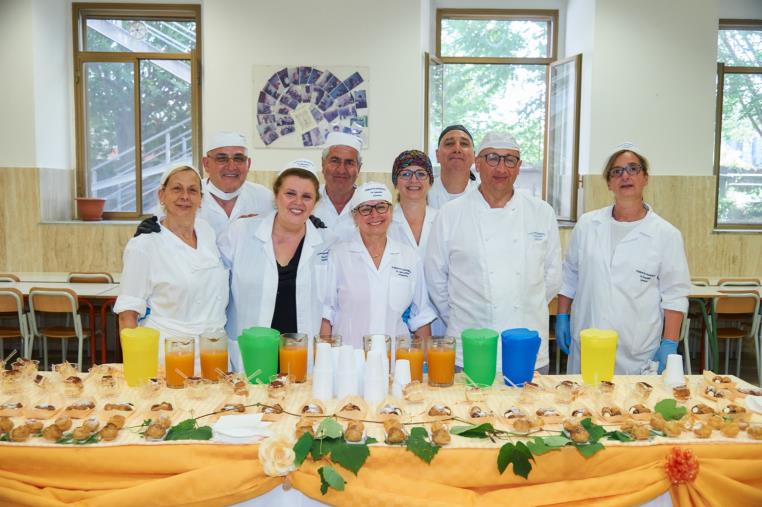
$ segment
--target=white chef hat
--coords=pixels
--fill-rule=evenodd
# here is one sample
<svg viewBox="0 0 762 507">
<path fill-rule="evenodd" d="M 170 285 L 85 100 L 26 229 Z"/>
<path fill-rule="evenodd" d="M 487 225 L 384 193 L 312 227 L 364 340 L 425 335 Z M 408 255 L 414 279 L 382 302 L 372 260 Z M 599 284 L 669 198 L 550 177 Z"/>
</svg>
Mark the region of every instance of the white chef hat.
<svg viewBox="0 0 762 507">
<path fill-rule="evenodd" d="M 392 202 L 392 196 L 390 191 L 383 183 L 373 182 L 368 182 L 355 189 L 353 196 L 350 202 L 350 209 L 353 210 L 366 202 L 376 200 L 386 201 L 390 203 Z"/>
<path fill-rule="evenodd" d="M 295 159 L 286 164 L 280 172 L 281 174 L 287 170 L 292 169 L 301 169 L 307 171 L 312 174 L 316 177 L 318 177 L 317 171 L 313 162 L 307 159 Z"/>
<path fill-rule="evenodd" d="M 194 172 L 199 178 L 201 181 L 201 177 L 199 171 L 193 166 L 189 164 L 182 164 L 180 165 L 168 166 L 162 174 L 160 182 L 160 186 L 164 186 L 172 174 L 186 170 L 190 170 Z"/>
<path fill-rule="evenodd" d="M 236 132 L 218 131 L 213 134 L 207 141 L 204 153 L 206 153 L 217 148 L 231 146 L 240 146 L 247 150 L 248 148 L 246 137 L 241 134 Z"/>
<path fill-rule="evenodd" d="M 347 146 L 353 148 L 359 153 L 363 147 L 363 143 L 362 139 L 354 135 L 342 132 L 331 132 L 326 136 L 325 149 L 334 146 Z"/>
<path fill-rule="evenodd" d="M 512 135 L 506 132 L 491 131 L 491 132 L 486 133 L 480 144 L 477 153 L 478 155 L 484 148 L 503 149 L 514 150 L 520 153 L 520 147 Z"/>
</svg>

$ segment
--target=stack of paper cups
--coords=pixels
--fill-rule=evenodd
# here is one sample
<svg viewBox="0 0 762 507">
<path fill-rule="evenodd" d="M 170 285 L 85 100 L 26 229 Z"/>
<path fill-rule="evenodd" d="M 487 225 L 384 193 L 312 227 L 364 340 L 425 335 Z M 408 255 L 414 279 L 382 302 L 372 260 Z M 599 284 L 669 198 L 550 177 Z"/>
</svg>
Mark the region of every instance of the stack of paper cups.
<svg viewBox="0 0 762 507">
<path fill-rule="evenodd" d="M 390 370 L 389 357 L 387 356 L 386 335 L 372 335 L 371 350 L 379 351 L 382 355 L 384 376 L 385 379 L 384 384 L 384 396 L 389 395 L 389 380 Z"/>
<path fill-rule="evenodd" d="M 384 386 L 388 386 L 387 376 L 384 371 L 384 364 L 383 359 L 386 353 L 376 350 L 370 350 L 367 355 L 367 359 L 365 364 L 364 385 L 364 398 L 369 405 L 374 405 L 380 403 L 386 396 L 386 390 Z"/>
<path fill-rule="evenodd" d="M 363 386 L 365 363 L 365 354 L 364 350 L 360 349 L 354 349 L 354 356 L 355 372 L 357 380 L 357 394 L 364 393 Z"/>
<path fill-rule="evenodd" d="M 322 401 L 333 399 L 334 389 L 334 372 L 331 355 L 331 346 L 327 343 L 318 343 L 314 367 L 313 370 L 313 376 L 312 393 L 313 397 Z"/>
<path fill-rule="evenodd" d="M 673 387 L 685 384 L 682 355 L 676 354 L 669 354 L 667 357 L 667 362 L 664 374 L 664 382 L 666 386 Z"/>
<path fill-rule="evenodd" d="M 339 348 L 339 354 L 338 365 L 335 374 L 334 380 L 335 392 L 336 397 L 340 399 L 351 395 L 353 396 L 358 394 L 357 385 L 357 378 L 355 370 L 354 348 L 349 345 L 344 345 Z"/>
<path fill-rule="evenodd" d="M 400 359 L 395 362 L 394 379 L 392 389 L 392 395 L 397 398 L 403 399 L 403 388 L 411 382 L 410 361 L 406 359 Z"/>
</svg>

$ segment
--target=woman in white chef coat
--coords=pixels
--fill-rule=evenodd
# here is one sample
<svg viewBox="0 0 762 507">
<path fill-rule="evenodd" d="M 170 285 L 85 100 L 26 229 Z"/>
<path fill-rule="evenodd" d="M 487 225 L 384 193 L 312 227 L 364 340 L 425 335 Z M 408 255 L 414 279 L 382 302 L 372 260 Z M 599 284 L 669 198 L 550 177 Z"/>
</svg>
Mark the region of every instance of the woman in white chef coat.
<svg viewBox="0 0 762 507">
<path fill-rule="evenodd" d="M 231 297 L 229 306 L 227 331 L 230 338 L 231 362 L 234 368 L 242 369 L 237 339 L 245 328 L 254 326 L 275 328 L 282 333 L 306 333 L 310 339 L 319 332 L 322 319 L 322 297 L 327 268 L 328 248 L 335 236 L 325 228 L 317 228 L 309 218 L 319 198 L 319 181 L 313 164 L 308 160 L 294 160 L 278 176 L 273 185 L 276 210 L 264 216 L 240 219 L 233 223 L 227 234 L 221 236 L 218 244 L 226 264 L 231 268 Z"/>
<path fill-rule="evenodd" d="M 149 313 L 140 325 L 160 330 L 160 358 L 163 358 L 163 342 L 165 337 L 196 337 L 207 330 L 221 330 L 226 322 L 225 310 L 228 300 L 228 271 L 224 266 L 216 245 L 216 235 L 210 225 L 196 216 L 202 200 L 202 187 L 200 175 L 193 166 L 183 165 L 168 169 L 161 177 L 158 197 L 165 214 L 161 221 L 160 233 L 139 235 L 129 241 L 124 251 L 120 293 L 113 310 L 119 315 L 120 328 L 135 328 L 140 317 Z M 196 353 L 198 365 L 198 343 Z"/>
<path fill-rule="evenodd" d="M 652 360 L 658 362 L 659 374 L 665 368 L 667 354 L 676 353 L 683 314 L 687 311 L 690 277 L 681 232 L 655 213 L 644 201 L 643 192 L 649 180 L 649 163 L 629 142 L 612 154 L 607 161 L 603 175 L 614 198 L 614 205 L 584 214 L 574 228 L 563 266 L 563 284 L 559 294 L 556 334 L 560 347 L 570 354 L 569 371 L 577 374 L 580 370 L 580 330 L 588 328 L 614 329 L 619 335 L 615 374 L 640 374 Z"/>
<path fill-rule="evenodd" d="M 344 343 L 362 348 L 362 336 L 370 334 L 386 334 L 392 336 L 409 335 L 411 328 L 418 336 L 430 335 L 430 324 L 436 316 L 428 298 L 421 261 L 416 250 L 409 246 L 396 240 L 387 234 L 393 215 L 390 191 L 381 183 L 369 182 L 356 189 L 350 205 L 357 231 L 351 239 L 336 244 L 332 247 L 328 265 L 328 278 L 321 330 L 321 334 L 341 334 Z M 403 322 L 402 316 L 407 307 L 411 307 L 408 323 Z"/>
<path fill-rule="evenodd" d="M 398 155 L 393 164 L 392 173 L 392 182 L 398 192 L 398 202 L 394 207 L 389 233 L 390 237 L 417 250 L 423 263 L 424 258 L 431 228 L 438 210 L 427 205 L 428 195 L 434 180 L 432 165 L 428 156 L 421 151 L 413 149 L 404 151 Z M 431 325 L 433 335 L 445 335 L 445 327 L 441 320 L 437 319 Z M 409 312 L 406 312 L 405 321 L 409 316 Z"/>
</svg>

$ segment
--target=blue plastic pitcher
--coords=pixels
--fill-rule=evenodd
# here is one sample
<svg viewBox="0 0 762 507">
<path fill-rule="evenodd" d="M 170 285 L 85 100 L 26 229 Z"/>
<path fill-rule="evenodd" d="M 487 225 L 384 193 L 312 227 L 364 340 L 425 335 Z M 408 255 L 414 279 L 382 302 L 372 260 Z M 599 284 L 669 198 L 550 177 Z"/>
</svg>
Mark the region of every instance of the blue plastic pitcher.
<svg viewBox="0 0 762 507">
<path fill-rule="evenodd" d="M 502 367 L 505 384 L 510 385 L 521 386 L 533 378 L 537 356 L 541 343 L 541 339 L 537 331 L 521 328 L 504 330 L 501 334 L 502 354 Z"/>
</svg>

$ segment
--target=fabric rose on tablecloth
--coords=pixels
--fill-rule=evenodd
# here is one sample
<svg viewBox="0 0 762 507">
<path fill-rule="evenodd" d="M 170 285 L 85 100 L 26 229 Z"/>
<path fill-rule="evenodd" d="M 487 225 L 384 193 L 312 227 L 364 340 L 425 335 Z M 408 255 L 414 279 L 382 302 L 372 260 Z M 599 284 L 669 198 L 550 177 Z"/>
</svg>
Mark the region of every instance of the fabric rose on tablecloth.
<svg viewBox="0 0 762 507">
<path fill-rule="evenodd" d="M 696 479 L 699 469 L 699 464 L 697 459 L 690 449 L 681 449 L 674 446 L 667 456 L 664 466 L 666 474 L 672 484 L 678 484 L 692 482 Z"/>
<path fill-rule="evenodd" d="M 294 463 L 295 455 L 293 448 L 293 443 L 291 439 L 282 435 L 278 435 L 267 439 L 260 444 L 258 455 L 259 459 L 263 466 L 265 474 L 269 476 L 285 476 L 290 472 L 296 470 Z"/>
</svg>

